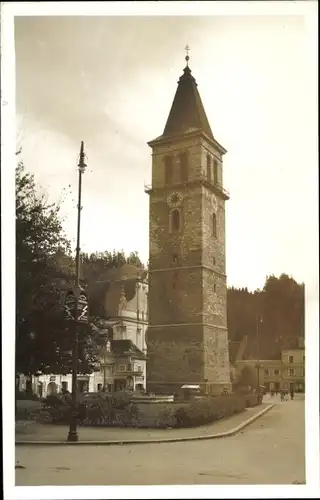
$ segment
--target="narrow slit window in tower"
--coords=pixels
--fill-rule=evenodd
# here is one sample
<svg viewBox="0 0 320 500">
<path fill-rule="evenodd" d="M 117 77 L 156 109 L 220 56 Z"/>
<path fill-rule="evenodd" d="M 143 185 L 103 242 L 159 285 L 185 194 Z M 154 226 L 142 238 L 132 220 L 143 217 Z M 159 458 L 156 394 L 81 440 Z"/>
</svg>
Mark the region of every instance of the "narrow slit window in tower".
<svg viewBox="0 0 320 500">
<path fill-rule="evenodd" d="M 215 212 L 212 216 L 212 233 L 214 237 L 217 237 L 217 224 L 216 215 Z"/>
<path fill-rule="evenodd" d="M 180 210 L 178 209 L 174 209 L 171 213 L 171 228 L 172 232 L 179 232 L 180 230 L 180 223 L 181 225 L 180 217 Z"/>
</svg>

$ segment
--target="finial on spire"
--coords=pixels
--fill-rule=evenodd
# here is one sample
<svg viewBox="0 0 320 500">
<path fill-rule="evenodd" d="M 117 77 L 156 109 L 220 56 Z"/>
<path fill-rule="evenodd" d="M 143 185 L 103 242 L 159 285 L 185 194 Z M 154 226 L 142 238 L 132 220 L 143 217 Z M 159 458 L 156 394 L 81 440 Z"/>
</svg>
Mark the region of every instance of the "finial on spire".
<svg viewBox="0 0 320 500">
<path fill-rule="evenodd" d="M 187 67 L 188 66 L 188 62 L 190 58 L 188 54 L 190 50 L 189 46 L 187 44 L 185 47 L 186 52 L 186 56 L 185 59 L 187 63 Z"/>
</svg>

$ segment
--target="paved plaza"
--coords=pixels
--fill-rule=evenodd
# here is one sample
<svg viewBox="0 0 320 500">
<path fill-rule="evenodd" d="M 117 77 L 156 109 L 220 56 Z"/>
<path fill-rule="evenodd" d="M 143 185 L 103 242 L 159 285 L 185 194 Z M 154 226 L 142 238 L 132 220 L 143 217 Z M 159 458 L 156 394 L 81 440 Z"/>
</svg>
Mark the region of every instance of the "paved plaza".
<svg viewBox="0 0 320 500">
<path fill-rule="evenodd" d="M 257 484 L 291 484 L 295 482 L 305 483 L 304 402 L 301 398 L 277 404 L 263 416 L 234 436 L 220 439 L 186 442 L 149 444 L 96 446 L 87 445 L 69 446 L 35 446 L 25 445 L 16 447 L 16 463 L 23 468 L 16 468 L 16 485 L 124 485 L 199 484 L 238 485 Z"/>
</svg>

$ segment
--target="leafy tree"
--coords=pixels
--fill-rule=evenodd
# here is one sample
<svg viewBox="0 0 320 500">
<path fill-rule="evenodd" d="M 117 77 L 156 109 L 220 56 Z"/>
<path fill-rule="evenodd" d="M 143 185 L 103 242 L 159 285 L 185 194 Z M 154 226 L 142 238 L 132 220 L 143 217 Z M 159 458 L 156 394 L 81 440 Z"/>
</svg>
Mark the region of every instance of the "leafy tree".
<svg viewBox="0 0 320 500">
<path fill-rule="evenodd" d="M 67 373 L 71 372 L 72 346 L 74 336 L 73 325 L 63 320 L 61 302 L 61 291 L 74 277 L 74 265 L 70 255 L 70 244 L 63 231 L 59 205 L 48 203 L 45 197 L 37 188 L 34 176 L 25 170 L 22 160 L 19 160 L 16 170 L 16 372 L 25 374 L 48 373 Z M 93 369 L 97 352 L 97 335 L 90 325 L 79 326 L 79 372 L 89 372 Z"/>
<path fill-rule="evenodd" d="M 58 277 L 66 277 L 67 273 L 59 268 L 56 261 L 56 253 L 69 253 L 69 243 L 63 232 L 61 220 L 59 216 L 59 207 L 46 201 L 45 196 L 37 191 L 34 175 L 26 172 L 22 161 L 19 160 L 16 170 L 16 363 L 18 372 L 30 373 L 34 371 L 33 365 L 36 358 L 35 351 L 35 344 L 39 338 L 39 323 L 42 327 L 41 337 L 45 336 L 47 327 L 59 303 L 54 301 L 57 295 L 56 285 Z M 43 320 L 45 315 L 47 321 Z"/>
<path fill-rule="evenodd" d="M 257 386 L 257 376 L 253 368 L 246 366 L 244 366 L 237 381 L 237 385 L 241 387 L 250 387 L 254 390 Z"/>
<path fill-rule="evenodd" d="M 265 329 L 269 332 L 269 341 L 277 346 L 278 351 L 284 348 L 297 347 L 297 341 L 300 337 L 304 337 L 304 285 L 298 283 L 292 278 L 283 273 L 279 278 L 272 276 L 267 277 L 265 285 L 262 294 L 262 312 Z"/>
</svg>

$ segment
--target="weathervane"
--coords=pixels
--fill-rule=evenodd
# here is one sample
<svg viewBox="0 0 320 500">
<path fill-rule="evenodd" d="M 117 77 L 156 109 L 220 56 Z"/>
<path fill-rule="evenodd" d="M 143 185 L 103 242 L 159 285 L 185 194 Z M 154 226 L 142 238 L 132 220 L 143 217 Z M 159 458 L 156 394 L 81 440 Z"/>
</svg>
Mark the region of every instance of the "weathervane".
<svg viewBox="0 0 320 500">
<path fill-rule="evenodd" d="M 186 56 L 185 59 L 187 63 L 187 67 L 188 66 L 188 62 L 190 58 L 188 54 L 190 50 L 189 46 L 187 44 L 185 47 L 186 52 Z"/>
</svg>

